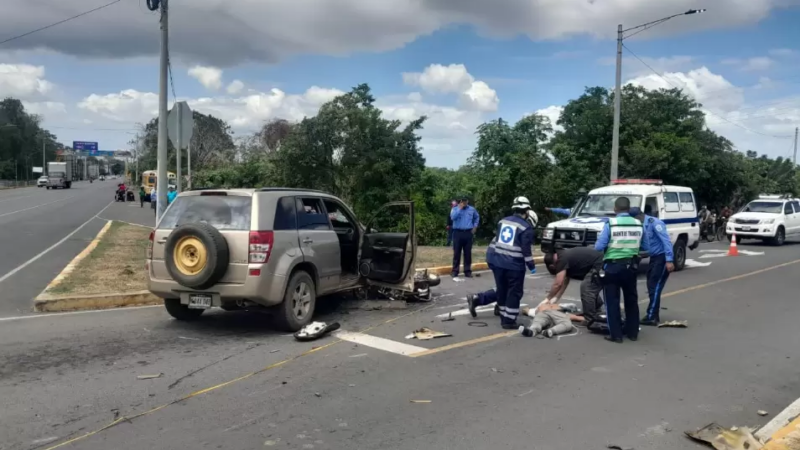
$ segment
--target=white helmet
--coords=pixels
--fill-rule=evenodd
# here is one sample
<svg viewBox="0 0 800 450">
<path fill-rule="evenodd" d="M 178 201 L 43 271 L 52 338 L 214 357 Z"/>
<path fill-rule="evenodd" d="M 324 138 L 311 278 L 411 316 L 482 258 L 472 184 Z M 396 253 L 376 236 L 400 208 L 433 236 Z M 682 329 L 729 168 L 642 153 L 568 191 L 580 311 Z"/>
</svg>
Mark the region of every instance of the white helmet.
<svg viewBox="0 0 800 450">
<path fill-rule="evenodd" d="M 538 223 L 538 217 L 536 213 L 532 210 L 528 210 L 526 220 L 530 223 L 532 227 L 536 228 L 536 227 Z"/>
<path fill-rule="evenodd" d="M 521 196 L 514 198 L 514 202 L 511 209 L 516 210 L 521 209 L 523 210 L 532 208 L 531 207 L 530 202 L 527 197 Z"/>
</svg>

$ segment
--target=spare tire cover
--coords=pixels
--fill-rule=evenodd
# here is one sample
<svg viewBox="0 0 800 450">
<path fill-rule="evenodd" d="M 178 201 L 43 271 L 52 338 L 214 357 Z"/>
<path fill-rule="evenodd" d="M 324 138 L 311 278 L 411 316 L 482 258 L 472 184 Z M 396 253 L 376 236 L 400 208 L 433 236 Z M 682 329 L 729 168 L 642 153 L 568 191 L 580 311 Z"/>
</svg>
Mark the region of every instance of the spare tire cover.
<svg viewBox="0 0 800 450">
<path fill-rule="evenodd" d="M 192 223 L 182 225 L 172 231 L 165 244 L 164 257 L 167 271 L 174 280 L 183 286 L 195 289 L 206 289 L 211 287 L 219 281 L 226 273 L 229 263 L 229 250 L 227 242 L 223 235 L 214 227 L 205 223 Z"/>
</svg>

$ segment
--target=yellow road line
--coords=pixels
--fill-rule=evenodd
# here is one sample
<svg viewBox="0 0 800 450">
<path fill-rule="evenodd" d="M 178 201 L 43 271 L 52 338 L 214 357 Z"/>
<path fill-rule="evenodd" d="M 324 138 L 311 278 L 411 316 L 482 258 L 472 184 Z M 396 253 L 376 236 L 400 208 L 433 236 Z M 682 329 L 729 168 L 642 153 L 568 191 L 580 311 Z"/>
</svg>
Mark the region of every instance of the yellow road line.
<svg viewBox="0 0 800 450">
<path fill-rule="evenodd" d="M 123 422 L 127 422 L 159 411 L 167 407 L 210 392 L 217 390 L 279 367 L 308 355 L 315 353 L 328 348 L 343 341 L 341 340 L 336 340 L 327 344 L 314 348 L 302 353 L 233 379 L 213 386 L 196 391 L 167 403 L 143 412 L 130 416 L 123 416 L 100 428 L 44 449 L 45 450 L 54 450 L 85 439 L 109 429 Z M 401 316 L 378 323 L 361 331 L 363 333 L 387 324 L 426 310 L 432 308 L 434 304 L 410 312 Z"/>
<path fill-rule="evenodd" d="M 443 352 L 449 350 L 489 341 L 511 336 L 518 333 L 518 331 L 508 331 L 482 337 L 435 348 L 425 351 L 408 355 L 410 357 L 415 358 Z"/>
</svg>

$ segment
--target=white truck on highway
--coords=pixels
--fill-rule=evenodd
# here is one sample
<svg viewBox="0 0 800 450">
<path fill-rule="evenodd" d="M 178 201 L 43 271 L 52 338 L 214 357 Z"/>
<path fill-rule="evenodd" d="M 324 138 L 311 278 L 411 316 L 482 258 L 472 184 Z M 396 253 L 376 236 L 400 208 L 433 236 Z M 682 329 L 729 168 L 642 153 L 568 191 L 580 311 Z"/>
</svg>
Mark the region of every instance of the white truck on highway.
<svg viewBox="0 0 800 450">
<path fill-rule="evenodd" d="M 53 189 L 58 188 L 69 189 L 73 181 L 73 164 L 69 161 L 65 162 L 49 162 L 48 167 L 49 181 L 48 179 L 47 189 Z"/>
<path fill-rule="evenodd" d="M 688 187 L 664 185 L 661 180 L 641 179 L 622 179 L 613 181 L 611 186 L 602 187 L 591 191 L 580 199 L 570 211 L 569 219 L 549 223 L 543 231 L 541 245 L 542 252 L 546 254 L 562 249 L 583 246 L 593 246 L 608 219 L 614 216 L 614 204 L 617 198 L 623 196 L 628 198 L 632 207 L 639 207 L 647 214 L 659 218 L 665 222 L 673 246 L 675 270 L 682 270 L 685 264 L 687 248 L 693 250 L 699 245 L 699 226 L 698 213 L 692 189 Z"/>
</svg>

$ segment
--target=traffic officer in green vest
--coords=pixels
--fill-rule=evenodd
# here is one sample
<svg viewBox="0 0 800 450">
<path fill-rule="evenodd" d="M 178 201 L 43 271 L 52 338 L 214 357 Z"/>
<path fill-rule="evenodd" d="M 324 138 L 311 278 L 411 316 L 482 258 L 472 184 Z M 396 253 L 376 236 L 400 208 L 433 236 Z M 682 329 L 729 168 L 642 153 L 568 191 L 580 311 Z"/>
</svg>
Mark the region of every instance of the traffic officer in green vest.
<svg viewBox="0 0 800 450">
<path fill-rule="evenodd" d="M 638 340 L 639 322 L 639 315 L 636 273 L 638 266 L 640 249 L 648 249 L 642 223 L 630 215 L 630 200 L 626 197 L 617 197 L 614 208 L 616 216 L 608 220 L 596 242 L 595 249 L 604 253 L 603 270 L 600 275 L 603 280 L 609 335 L 604 339 L 617 343 L 623 343 L 623 334 L 633 341 Z M 623 328 L 620 306 L 620 290 L 624 299 L 626 318 Z"/>
</svg>

